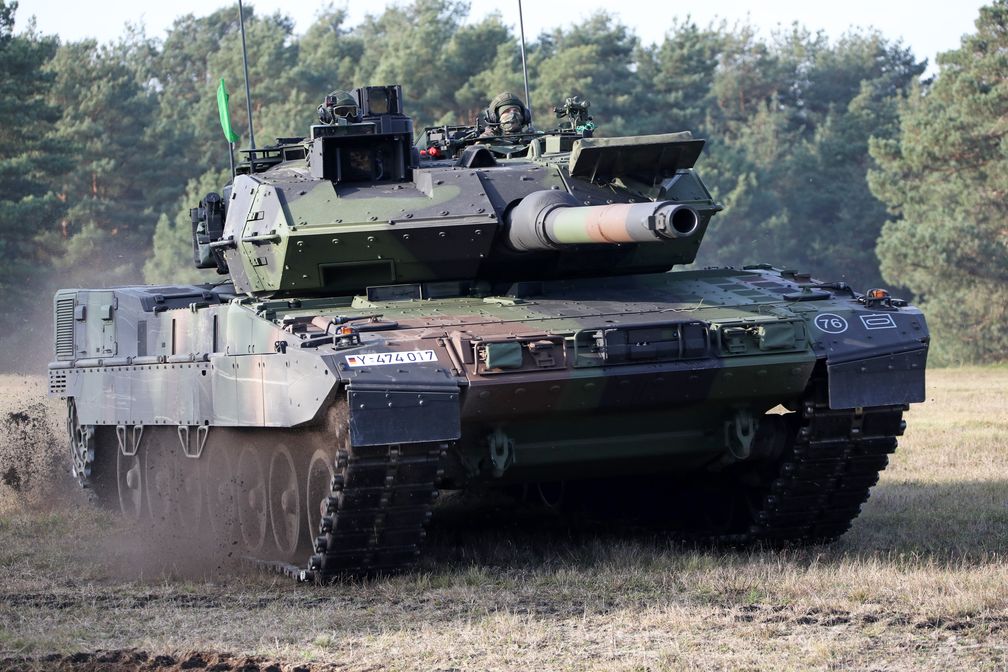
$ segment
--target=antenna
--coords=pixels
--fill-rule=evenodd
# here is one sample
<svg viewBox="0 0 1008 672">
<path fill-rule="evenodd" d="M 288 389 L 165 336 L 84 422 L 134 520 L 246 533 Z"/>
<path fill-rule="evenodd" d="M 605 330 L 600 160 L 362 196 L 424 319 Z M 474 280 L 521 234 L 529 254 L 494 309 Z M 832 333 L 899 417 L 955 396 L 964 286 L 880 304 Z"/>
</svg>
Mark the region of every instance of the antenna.
<svg viewBox="0 0 1008 672">
<path fill-rule="evenodd" d="M 525 100 L 526 106 L 529 111 L 529 127 L 534 128 L 532 122 L 532 106 L 529 91 L 529 84 L 526 60 L 525 38 L 523 22 L 522 7 L 522 1 L 518 0 L 518 4 L 521 44 L 521 53 L 524 84 Z"/>
<path fill-rule="evenodd" d="M 256 147 L 253 129 L 252 108 L 248 69 L 248 63 L 242 0 L 238 0 L 243 63 L 246 98 L 250 140 L 250 149 L 255 151 Z M 250 160 L 255 158 L 254 152 L 250 156 Z"/>
</svg>

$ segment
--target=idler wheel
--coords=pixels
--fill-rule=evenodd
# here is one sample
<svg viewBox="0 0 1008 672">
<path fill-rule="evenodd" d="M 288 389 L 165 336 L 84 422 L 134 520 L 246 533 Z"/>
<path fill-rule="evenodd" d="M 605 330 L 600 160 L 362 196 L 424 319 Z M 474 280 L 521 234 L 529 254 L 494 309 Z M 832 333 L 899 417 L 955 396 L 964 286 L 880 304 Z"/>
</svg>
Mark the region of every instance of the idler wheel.
<svg viewBox="0 0 1008 672">
<path fill-rule="evenodd" d="M 282 444 L 275 449 L 270 460 L 268 483 L 269 483 L 269 505 L 272 534 L 277 547 L 282 555 L 290 557 L 296 553 L 299 544 L 302 519 L 300 485 L 292 455 L 288 447 Z"/>
<path fill-rule="evenodd" d="M 81 426 L 76 408 L 76 404 L 73 398 L 68 398 L 67 403 L 68 408 L 67 427 L 70 439 L 72 468 L 72 473 L 82 487 L 88 488 L 91 484 L 91 471 L 95 456 L 95 426 Z"/>
<path fill-rule="evenodd" d="M 237 503 L 239 528 L 242 541 L 246 549 L 251 552 L 258 552 L 264 547 L 269 514 L 266 496 L 267 486 L 261 459 L 257 451 L 249 446 L 244 446 L 240 452 L 237 468 Z"/>
</svg>

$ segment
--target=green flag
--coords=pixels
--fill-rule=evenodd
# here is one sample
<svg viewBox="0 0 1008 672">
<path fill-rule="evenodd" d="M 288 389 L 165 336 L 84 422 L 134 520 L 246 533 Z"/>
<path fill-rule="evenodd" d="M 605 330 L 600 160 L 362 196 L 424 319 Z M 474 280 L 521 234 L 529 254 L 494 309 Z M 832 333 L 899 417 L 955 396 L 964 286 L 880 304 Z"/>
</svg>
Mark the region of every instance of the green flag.
<svg viewBox="0 0 1008 672">
<path fill-rule="evenodd" d="M 236 143 L 239 139 L 239 135 L 234 132 L 232 128 L 228 107 L 229 95 L 226 89 L 224 80 L 222 77 L 217 92 L 217 100 L 221 125 L 225 136 L 230 143 Z"/>
</svg>

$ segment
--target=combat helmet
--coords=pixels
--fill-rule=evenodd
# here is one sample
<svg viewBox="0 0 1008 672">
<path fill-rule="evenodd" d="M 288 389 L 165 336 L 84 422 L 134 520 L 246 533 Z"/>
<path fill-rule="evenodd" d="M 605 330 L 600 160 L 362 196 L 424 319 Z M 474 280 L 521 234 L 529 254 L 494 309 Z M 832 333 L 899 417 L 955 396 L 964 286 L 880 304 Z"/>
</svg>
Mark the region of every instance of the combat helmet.
<svg viewBox="0 0 1008 672">
<path fill-rule="evenodd" d="M 515 94 L 511 92 L 502 92 L 493 98 L 486 109 L 483 114 L 484 120 L 487 124 L 496 125 L 500 123 L 499 110 L 504 107 L 511 106 L 516 106 L 521 110 L 522 118 L 521 122 L 523 127 L 531 122 L 531 114 L 529 110 L 522 100 Z"/>
<path fill-rule="evenodd" d="M 342 90 L 334 90 L 326 96 L 323 103 L 318 108 L 319 120 L 324 124 L 337 124 L 341 118 L 350 121 L 356 121 L 359 115 L 359 106 L 356 97 L 348 91 Z"/>
</svg>

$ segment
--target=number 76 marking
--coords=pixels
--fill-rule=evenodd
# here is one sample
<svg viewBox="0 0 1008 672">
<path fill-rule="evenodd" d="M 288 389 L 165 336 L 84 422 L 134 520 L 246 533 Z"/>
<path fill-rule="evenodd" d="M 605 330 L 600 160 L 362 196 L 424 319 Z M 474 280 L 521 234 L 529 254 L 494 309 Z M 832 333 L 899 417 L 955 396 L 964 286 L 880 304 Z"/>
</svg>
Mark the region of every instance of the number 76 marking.
<svg viewBox="0 0 1008 672">
<path fill-rule="evenodd" d="M 838 334 L 845 332 L 848 328 L 848 324 L 845 318 L 835 314 L 829 313 L 821 313 L 815 317 L 814 323 L 817 328 L 825 333 Z"/>
</svg>

